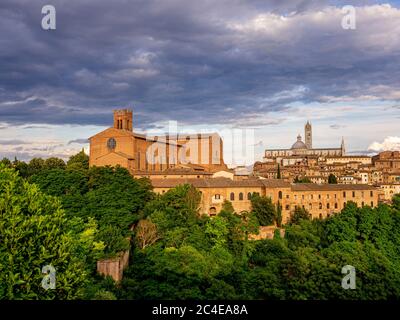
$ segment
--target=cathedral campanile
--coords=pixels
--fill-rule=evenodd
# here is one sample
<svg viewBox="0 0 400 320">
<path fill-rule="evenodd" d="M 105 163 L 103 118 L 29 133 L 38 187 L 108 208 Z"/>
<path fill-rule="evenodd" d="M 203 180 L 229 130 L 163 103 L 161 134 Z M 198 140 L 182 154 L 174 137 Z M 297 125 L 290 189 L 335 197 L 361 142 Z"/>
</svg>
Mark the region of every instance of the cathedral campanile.
<svg viewBox="0 0 400 320">
<path fill-rule="evenodd" d="M 312 127 L 308 120 L 305 126 L 305 143 L 308 149 L 312 149 Z"/>
</svg>

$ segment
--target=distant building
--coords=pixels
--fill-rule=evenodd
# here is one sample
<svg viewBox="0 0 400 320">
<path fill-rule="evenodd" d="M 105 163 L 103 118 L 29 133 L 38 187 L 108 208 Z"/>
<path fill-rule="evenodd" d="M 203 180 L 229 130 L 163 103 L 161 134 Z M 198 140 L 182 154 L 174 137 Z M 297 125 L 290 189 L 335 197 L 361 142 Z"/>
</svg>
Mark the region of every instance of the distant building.
<svg viewBox="0 0 400 320">
<path fill-rule="evenodd" d="M 293 157 L 297 157 L 298 158 L 306 156 L 345 156 L 345 148 L 344 139 L 342 138 L 341 146 L 338 148 L 313 148 L 312 141 L 312 126 L 308 121 L 305 126 L 305 143 L 303 142 L 300 133 L 297 137 L 297 141 L 295 141 L 290 149 L 266 149 L 265 152 L 264 161 L 268 161 L 269 159 Z"/>
</svg>

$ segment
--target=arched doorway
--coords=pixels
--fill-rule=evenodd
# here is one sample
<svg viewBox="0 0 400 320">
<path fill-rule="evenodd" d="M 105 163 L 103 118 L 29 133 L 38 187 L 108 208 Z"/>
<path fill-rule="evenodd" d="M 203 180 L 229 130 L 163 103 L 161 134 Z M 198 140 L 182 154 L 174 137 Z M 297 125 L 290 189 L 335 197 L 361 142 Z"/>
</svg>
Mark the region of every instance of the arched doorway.
<svg viewBox="0 0 400 320">
<path fill-rule="evenodd" d="M 214 207 L 210 207 L 209 211 L 209 215 L 211 216 L 215 216 L 217 212 L 216 213 L 216 208 Z"/>
</svg>

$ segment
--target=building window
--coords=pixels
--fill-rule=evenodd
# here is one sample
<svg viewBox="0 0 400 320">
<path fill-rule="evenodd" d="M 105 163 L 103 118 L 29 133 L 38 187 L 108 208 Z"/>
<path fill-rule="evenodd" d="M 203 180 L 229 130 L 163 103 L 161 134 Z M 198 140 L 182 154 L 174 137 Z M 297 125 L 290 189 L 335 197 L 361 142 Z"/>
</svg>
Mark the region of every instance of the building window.
<svg viewBox="0 0 400 320">
<path fill-rule="evenodd" d="M 322 219 L 322 213 L 320 213 L 319 216 L 320 219 Z"/>
<path fill-rule="evenodd" d="M 313 204 L 309 203 L 309 207 L 310 211 L 312 209 L 312 205 Z"/>
<path fill-rule="evenodd" d="M 344 191 L 343 193 L 343 197 L 346 198 L 346 192 Z"/>
<path fill-rule="evenodd" d="M 230 194 L 230 200 L 233 201 L 235 200 L 235 196 L 233 192 L 231 193 Z"/>
<path fill-rule="evenodd" d="M 239 200 L 243 200 L 243 193 L 239 193 Z"/>
<path fill-rule="evenodd" d="M 347 207 L 346 206 L 346 202 L 343 203 L 343 208 Z"/>
<path fill-rule="evenodd" d="M 361 206 L 362 204 L 362 206 L 363 208 L 365 204 L 363 200 Z"/>
<path fill-rule="evenodd" d="M 373 207 L 374 206 L 374 202 L 372 200 L 371 202 L 371 207 Z"/>
<path fill-rule="evenodd" d="M 285 208 L 286 210 L 290 210 L 290 205 L 286 205 Z"/>
<path fill-rule="evenodd" d="M 319 203 L 319 209 L 322 209 L 322 203 Z"/>
<path fill-rule="evenodd" d="M 321 199 L 321 194 L 319 194 L 318 197 L 318 199 Z"/>
<path fill-rule="evenodd" d="M 352 192 L 352 196 L 354 199 L 355 195 L 355 191 Z"/>
<path fill-rule="evenodd" d="M 330 205 L 331 204 L 327 203 L 327 209 L 330 209 Z"/>
<path fill-rule="evenodd" d="M 373 197 L 373 191 L 370 191 L 370 196 Z"/>
<path fill-rule="evenodd" d="M 220 199 L 220 194 L 215 194 L 214 198 L 218 200 Z"/>
<path fill-rule="evenodd" d="M 247 195 L 247 199 L 250 200 L 251 200 L 251 195 L 250 191 Z"/>
<path fill-rule="evenodd" d="M 336 202 L 335 204 L 335 209 L 337 209 L 338 208 L 338 204 Z"/>
<path fill-rule="evenodd" d="M 279 191 L 278 195 L 279 199 L 282 199 L 283 197 L 282 191 Z"/>
</svg>

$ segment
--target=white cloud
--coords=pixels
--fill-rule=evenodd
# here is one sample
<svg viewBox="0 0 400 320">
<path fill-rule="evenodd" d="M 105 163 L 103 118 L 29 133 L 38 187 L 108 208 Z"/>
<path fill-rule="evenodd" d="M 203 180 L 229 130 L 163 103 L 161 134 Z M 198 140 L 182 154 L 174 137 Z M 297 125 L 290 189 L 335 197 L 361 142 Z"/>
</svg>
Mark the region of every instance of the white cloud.
<svg viewBox="0 0 400 320">
<path fill-rule="evenodd" d="M 386 151 L 391 151 L 400 150 L 400 137 L 394 136 L 387 136 L 382 143 L 377 142 L 373 142 L 368 148 L 368 150 L 375 151 L 375 152 Z"/>
</svg>

